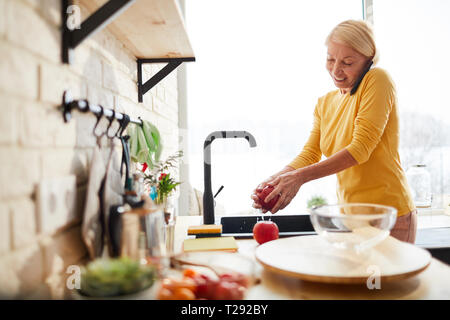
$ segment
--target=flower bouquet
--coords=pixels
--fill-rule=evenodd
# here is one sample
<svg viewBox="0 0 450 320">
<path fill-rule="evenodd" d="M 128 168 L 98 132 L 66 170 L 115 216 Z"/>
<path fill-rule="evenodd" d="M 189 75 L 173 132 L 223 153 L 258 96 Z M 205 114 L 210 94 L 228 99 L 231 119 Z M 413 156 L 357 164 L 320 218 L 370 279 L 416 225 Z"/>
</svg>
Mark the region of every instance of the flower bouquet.
<svg viewBox="0 0 450 320">
<path fill-rule="evenodd" d="M 165 161 L 161 161 L 155 164 L 151 170 L 145 164 L 142 170 L 144 175 L 143 177 L 145 185 L 149 187 L 150 193 L 151 198 L 156 204 L 165 205 L 167 199 L 176 188 L 182 182 L 177 182 L 171 176 L 169 170 L 176 167 L 176 163 L 178 158 L 182 157 L 183 153 L 180 149 L 174 154 L 168 157 Z M 147 174 L 146 171 L 150 171 Z"/>
</svg>

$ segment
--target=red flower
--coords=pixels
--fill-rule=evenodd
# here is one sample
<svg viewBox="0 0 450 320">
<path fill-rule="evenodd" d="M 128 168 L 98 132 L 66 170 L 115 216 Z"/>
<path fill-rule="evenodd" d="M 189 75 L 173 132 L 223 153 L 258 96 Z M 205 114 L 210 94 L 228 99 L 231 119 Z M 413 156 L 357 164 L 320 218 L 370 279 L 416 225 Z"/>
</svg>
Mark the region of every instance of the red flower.
<svg viewBox="0 0 450 320">
<path fill-rule="evenodd" d="M 166 173 L 162 173 L 159 178 L 159 180 L 161 180 L 168 175 Z"/>
<path fill-rule="evenodd" d="M 145 171 L 148 167 L 147 163 L 143 163 L 142 172 L 146 172 Z"/>
</svg>

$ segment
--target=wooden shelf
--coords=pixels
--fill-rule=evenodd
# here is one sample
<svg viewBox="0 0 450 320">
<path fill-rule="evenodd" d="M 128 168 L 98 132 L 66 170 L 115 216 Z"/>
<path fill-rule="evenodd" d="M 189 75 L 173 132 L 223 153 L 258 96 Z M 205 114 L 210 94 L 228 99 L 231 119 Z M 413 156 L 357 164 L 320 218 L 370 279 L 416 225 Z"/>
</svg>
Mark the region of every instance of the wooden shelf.
<svg viewBox="0 0 450 320">
<path fill-rule="evenodd" d="M 122 13 L 111 22 L 106 28 L 112 32 L 138 59 L 177 58 L 193 58 L 194 54 L 187 35 L 180 9 L 177 4 L 176 0 L 136 0 Z M 94 12 L 108 1 L 106 0 L 78 0 L 79 3 L 88 9 L 90 13 Z"/>
<path fill-rule="evenodd" d="M 62 62 L 70 63 L 71 52 L 88 37 L 106 27 L 133 53 L 136 58 L 138 66 L 137 71 L 138 75 L 138 101 L 143 103 L 143 95 L 179 66 L 183 62 L 196 61 L 184 25 L 181 13 L 176 0 L 76 0 L 61 0 L 61 13 L 63 18 L 62 39 Z M 69 28 L 68 22 L 72 11 L 70 7 L 72 3 L 86 8 L 89 14 L 80 24 L 79 28 Z M 166 63 L 168 64 L 144 83 L 142 76 L 142 66 L 147 63 Z"/>
</svg>

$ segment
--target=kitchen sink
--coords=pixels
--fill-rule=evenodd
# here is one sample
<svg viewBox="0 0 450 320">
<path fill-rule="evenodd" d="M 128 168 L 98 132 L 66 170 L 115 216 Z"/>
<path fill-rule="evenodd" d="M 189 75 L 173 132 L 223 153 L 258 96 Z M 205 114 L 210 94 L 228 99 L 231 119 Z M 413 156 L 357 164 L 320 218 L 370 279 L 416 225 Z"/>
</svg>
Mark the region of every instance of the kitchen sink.
<svg viewBox="0 0 450 320">
<path fill-rule="evenodd" d="M 310 220 L 310 216 L 307 214 L 297 214 L 291 215 L 283 214 L 273 215 L 268 214 L 264 215 L 232 216 L 223 216 L 218 219 L 217 223 L 222 224 L 222 236 L 233 236 L 236 238 L 253 238 L 253 227 L 258 221 L 265 220 L 270 220 L 277 224 L 279 229 L 279 236 L 281 237 L 316 234 Z"/>
</svg>

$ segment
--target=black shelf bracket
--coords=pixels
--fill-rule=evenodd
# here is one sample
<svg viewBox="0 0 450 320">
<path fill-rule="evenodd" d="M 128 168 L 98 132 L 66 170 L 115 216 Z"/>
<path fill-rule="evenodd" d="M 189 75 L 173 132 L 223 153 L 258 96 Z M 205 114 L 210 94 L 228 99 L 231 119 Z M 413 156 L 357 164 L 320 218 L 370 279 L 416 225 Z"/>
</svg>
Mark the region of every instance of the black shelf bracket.
<svg viewBox="0 0 450 320">
<path fill-rule="evenodd" d="M 143 95 L 147 92 L 157 84 L 175 69 L 183 62 L 195 61 L 195 57 L 187 57 L 185 58 L 164 58 L 146 59 L 142 59 L 138 58 L 137 61 L 138 83 L 138 100 L 141 104 L 143 101 Z M 143 65 L 148 63 L 167 63 L 167 65 L 163 68 L 151 78 L 144 83 L 142 77 L 142 69 Z"/>
<path fill-rule="evenodd" d="M 62 4 L 61 8 L 62 20 L 62 59 L 63 63 L 70 63 L 71 50 L 74 49 L 87 38 L 96 32 L 101 30 L 105 27 L 132 4 L 137 0 L 110 0 L 90 15 L 87 19 L 77 26 L 77 25 L 73 19 L 69 19 L 69 11 L 72 11 L 71 7 L 73 4 L 73 0 L 61 0 Z"/>
</svg>

